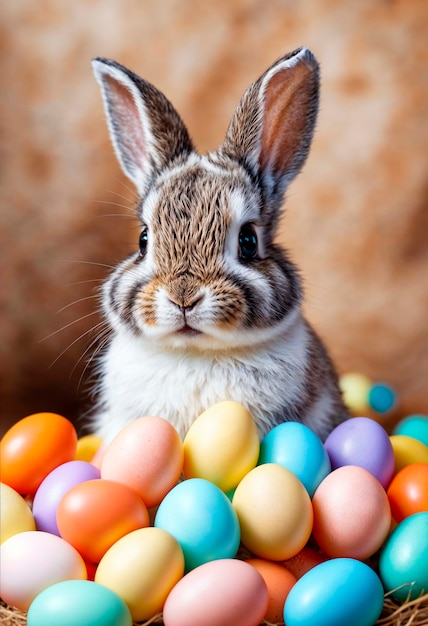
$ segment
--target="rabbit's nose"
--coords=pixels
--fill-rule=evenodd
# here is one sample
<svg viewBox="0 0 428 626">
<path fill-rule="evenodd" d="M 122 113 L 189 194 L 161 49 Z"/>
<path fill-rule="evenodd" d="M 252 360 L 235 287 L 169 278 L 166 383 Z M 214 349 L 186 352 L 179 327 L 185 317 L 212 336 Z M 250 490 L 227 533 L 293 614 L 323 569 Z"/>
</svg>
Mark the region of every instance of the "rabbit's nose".
<svg viewBox="0 0 428 626">
<path fill-rule="evenodd" d="M 203 294 L 198 294 L 189 298 L 181 297 L 177 297 L 170 295 L 168 296 L 170 301 L 176 306 L 184 313 L 190 312 L 192 310 L 203 300 L 204 296 Z"/>
</svg>

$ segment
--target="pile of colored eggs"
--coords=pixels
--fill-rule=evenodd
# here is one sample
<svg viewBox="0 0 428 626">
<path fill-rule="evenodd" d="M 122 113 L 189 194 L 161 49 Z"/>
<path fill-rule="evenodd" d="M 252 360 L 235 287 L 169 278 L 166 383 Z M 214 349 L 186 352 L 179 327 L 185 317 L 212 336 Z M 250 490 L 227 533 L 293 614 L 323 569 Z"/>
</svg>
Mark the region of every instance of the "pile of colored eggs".
<svg viewBox="0 0 428 626">
<path fill-rule="evenodd" d="M 48 413 L 31 415 L 14 425 L 1 440 L 1 528 L 0 595 L 4 601 L 28 613 L 28 626 L 82 626 L 96 622 L 100 626 L 130 626 L 135 621 L 150 620 L 162 612 L 165 626 L 256 626 L 263 621 L 291 625 L 372 626 L 381 614 L 385 589 L 401 602 L 428 591 L 428 417 L 414 416 L 402 421 L 391 438 L 375 420 L 358 416 L 338 426 L 323 443 L 309 428 L 290 421 L 276 427 L 260 442 L 251 414 L 236 402 L 222 402 L 205 411 L 193 424 L 183 442 L 169 422 L 159 417 L 142 417 L 123 429 L 109 445 L 98 447 L 101 441 L 91 436 L 78 440 L 74 427 L 64 417 Z M 377 571 L 366 563 L 375 555 L 380 557 Z"/>
</svg>

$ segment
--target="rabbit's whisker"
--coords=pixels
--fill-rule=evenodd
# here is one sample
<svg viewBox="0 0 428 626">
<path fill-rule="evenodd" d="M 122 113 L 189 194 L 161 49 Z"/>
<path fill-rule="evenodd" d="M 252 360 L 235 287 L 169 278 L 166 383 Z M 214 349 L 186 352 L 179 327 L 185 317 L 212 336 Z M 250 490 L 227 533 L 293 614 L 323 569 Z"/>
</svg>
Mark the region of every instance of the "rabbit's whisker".
<svg viewBox="0 0 428 626">
<path fill-rule="evenodd" d="M 97 299 L 98 298 L 98 294 L 94 294 L 89 296 L 83 297 L 67 304 L 58 310 L 57 313 L 59 313 L 65 310 L 70 307 L 75 305 L 81 302 L 93 299 Z"/>
<path fill-rule="evenodd" d="M 39 340 L 39 343 L 42 343 L 47 340 L 54 336 L 58 333 L 79 322 L 98 313 L 98 311 L 94 311 L 80 317 L 73 321 L 66 324 L 43 338 Z"/>
</svg>

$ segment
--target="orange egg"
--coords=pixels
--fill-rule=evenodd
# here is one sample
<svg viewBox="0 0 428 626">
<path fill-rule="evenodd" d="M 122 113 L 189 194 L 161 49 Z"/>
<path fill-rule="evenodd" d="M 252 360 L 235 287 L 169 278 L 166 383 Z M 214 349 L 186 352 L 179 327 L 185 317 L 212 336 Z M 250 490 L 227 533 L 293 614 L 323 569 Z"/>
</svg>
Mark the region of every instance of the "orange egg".
<svg viewBox="0 0 428 626">
<path fill-rule="evenodd" d="M 415 463 L 406 466 L 397 473 L 390 484 L 387 493 L 390 504 L 393 517 L 396 522 L 400 522 L 405 518 L 416 513 L 428 511 L 428 463 Z"/>
<path fill-rule="evenodd" d="M 166 420 L 160 417 L 152 416 L 147 416 L 135 420 L 121 430 L 105 450 L 101 462 L 101 477 L 119 482 L 129 486 L 138 493 L 149 508 L 158 505 L 168 492 L 178 483 L 183 467 L 183 443 L 176 429 Z"/>
<path fill-rule="evenodd" d="M 266 584 L 268 592 L 268 606 L 264 618 L 268 622 L 277 623 L 283 621 L 283 613 L 285 601 L 290 590 L 297 580 L 296 577 L 281 564 L 263 559 L 256 558 L 252 558 L 245 561 L 251 565 L 260 573 Z"/>
<path fill-rule="evenodd" d="M 63 416 L 53 413 L 37 413 L 24 418 L 12 426 L 5 434 L 0 443 L 0 471 L 2 481 L 21 494 L 34 495 L 44 478 L 54 469 L 63 463 L 73 460 L 77 445 L 77 433 L 72 423 Z"/>
<path fill-rule="evenodd" d="M 297 579 L 300 578 L 312 568 L 326 561 L 328 559 L 315 549 L 309 546 L 306 546 L 294 556 L 284 561 L 283 564 Z"/>
<path fill-rule="evenodd" d="M 65 540 L 77 549 L 84 559 L 93 563 L 98 563 L 107 550 L 121 537 L 132 531 L 149 525 L 149 516 L 146 506 L 136 492 L 127 486 L 110 480 L 96 479 L 78 484 L 69 490 L 60 502 L 57 511 L 57 523 L 60 534 Z"/>
</svg>

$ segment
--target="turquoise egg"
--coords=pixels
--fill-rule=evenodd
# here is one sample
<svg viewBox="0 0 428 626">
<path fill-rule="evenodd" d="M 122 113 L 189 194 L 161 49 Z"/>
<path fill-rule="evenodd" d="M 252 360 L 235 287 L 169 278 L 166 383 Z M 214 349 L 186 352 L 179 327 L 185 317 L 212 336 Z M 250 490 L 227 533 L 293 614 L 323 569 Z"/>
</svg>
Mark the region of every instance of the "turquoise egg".
<svg viewBox="0 0 428 626">
<path fill-rule="evenodd" d="M 271 430 L 264 438 L 261 443 L 258 464 L 275 463 L 281 465 L 295 474 L 303 484 L 311 497 L 320 483 L 329 473 L 331 469 L 329 457 L 323 444 L 317 435 L 309 428 L 303 424 L 296 422 L 284 422 Z"/>
<path fill-rule="evenodd" d="M 71 580 L 58 583 L 47 588 L 36 596 L 29 608 L 27 619 L 27 626 L 132 626 L 133 621 L 129 610 L 126 604 L 118 595 L 108 588 L 94 582 L 85 580 Z"/>
<path fill-rule="evenodd" d="M 284 608 L 284 620 L 286 626 L 373 626 L 381 613 L 384 600 L 384 593 L 381 581 L 375 572 L 367 565 L 360 561 L 348 558 L 338 558 L 329 560 L 314 567 L 301 577 L 291 589 L 287 597 Z"/>
<path fill-rule="evenodd" d="M 379 413 L 386 413 L 393 408 L 396 402 L 396 395 L 393 389 L 389 386 L 383 383 L 376 383 L 371 388 L 368 395 L 368 404 L 373 410 Z"/>
<path fill-rule="evenodd" d="M 185 568 L 187 572 L 204 563 L 218 559 L 235 557 L 240 543 L 240 530 L 238 518 L 229 499 L 222 490 L 212 483 L 204 479 L 195 478 L 186 480 L 177 485 L 168 493 L 159 506 L 155 517 L 154 526 L 168 532 L 175 538 L 182 548 L 185 560 Z"/>
<path fill-rule="evenodd" d="M 418 440 L 428 447 L 428 416 L 414 414 L 416 415 L 410 415 L 401 420 L 396 426 L 393 432 L 394 435 L 403 435 L 411 437 Z"/>
<path fill-rule="evenodd" d="M 406 518 L 398 524 L 385 543 L 380 553 L 379 566 L 380 575 L 386 590 L 390 591 L 394 590 L 393 597 L 400 601 L 405 601 L 409 593 L 411 600 L 428 591 L 428 512 L 420 512 Z"/>
</svg>

